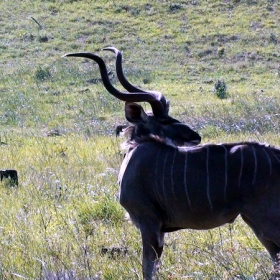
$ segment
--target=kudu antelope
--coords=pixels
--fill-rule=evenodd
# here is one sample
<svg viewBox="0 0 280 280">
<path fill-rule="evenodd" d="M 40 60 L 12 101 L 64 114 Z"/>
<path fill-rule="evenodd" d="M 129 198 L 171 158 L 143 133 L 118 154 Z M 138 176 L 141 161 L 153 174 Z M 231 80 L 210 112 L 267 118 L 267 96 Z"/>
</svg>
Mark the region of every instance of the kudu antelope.
<svg viewBox="0 0 280 280">
<path fill-rule="evenodd" d="M 257 237 L 268 251 L 273 261 L 277 262 L 277 255 L 280 251 L 280 149 L 259 143 L 248 142 L 217 144 L 207 144 L 193 147 L 181 146 L 186 142 L 197 144 L 201 138 L 193 131 L 183 142 L 178 125 L 184 127 L 184 125 L 168 116 L 161 103 L 161 98 L 154 93 L 133 93 L 125 94 L 113 88 L 107 76 L 106 66 L 101 58 L 93 54 L 84 53 L 66 54 L 66 56 L 77 56 L 90 58 L 97 62 L 99 66 L 104 85 L 108 91 L 120 100 L 126 101 L 125 112 L 127 120 L 133 124 L 132 134 L 128 143 L 128 149 L 121 166 L 118 180 L 120 185 L 120 203 L 128 212 L 135 225 L 140 229 L 143 247 L 143 255 L 142 266 L 144 279 L 148 280 L 153 279 L 163 250 L 165 233 L 187 228 L 192 229 L 209 229 L 233 222 L 239 214 L 252 229 Z M 154 115 L 146 115 L 141 106 L 130 102 L 142 102 L 143 100 L 151 103 Z M 154 124 L 158 129 L 150 129 Z M 155 101 L 162 105 L 155 106 Z M 142 94 L 149 96 L 146 100 Z M 191 130 L 185 127 L 187 131 Z"/>
</svg>

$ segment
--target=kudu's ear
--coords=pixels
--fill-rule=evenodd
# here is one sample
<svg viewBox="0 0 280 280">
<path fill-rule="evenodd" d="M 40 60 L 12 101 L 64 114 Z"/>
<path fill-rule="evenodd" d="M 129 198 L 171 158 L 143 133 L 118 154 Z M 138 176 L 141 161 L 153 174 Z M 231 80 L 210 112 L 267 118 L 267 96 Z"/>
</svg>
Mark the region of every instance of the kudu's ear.
<svg viewBox="0 0 280 280">
<path fill-rule="evenodd" d="M 142 122 L 147 120 L 148 117 L 141 106 L 135 103 L 127 102 L 125 104 L 125 115 L 127 120 L 131 123 L 142 123 Z"/>
</svg>

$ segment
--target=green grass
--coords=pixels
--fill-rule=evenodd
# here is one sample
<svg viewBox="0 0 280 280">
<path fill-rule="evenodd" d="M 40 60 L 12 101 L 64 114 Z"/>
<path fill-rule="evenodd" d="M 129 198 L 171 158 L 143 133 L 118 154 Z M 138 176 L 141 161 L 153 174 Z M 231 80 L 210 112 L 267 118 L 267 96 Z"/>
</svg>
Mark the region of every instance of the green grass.
<svg viewBox="0 0 280 280">
<path fill-rule="evenodd" d="M 114 138 L 114 126 L 125 123 L 124 105 L 108 94 L 101 83 L 97 65 L 87 60 L 61 57 L 64 53 L 80 51 L 96 52 L 104 57 L 110 69 L 114 69 L 114 56 L 110 53 L 100 51 L 104 46 L 113 45 L 124 51 L 124 69 L 129 80 L 142 88 L 161 91 L 171 100 L 171 115 L 190 125 L 202 135 L 204 142 L 227 142 L 249 140 L 265 142 L 280 146 L 279 110 L 280 60 L 279 2 L 271 0 L 195 1 L 83 1 L 65 0 L 5 1 L 0 2 L 0 143 L 1 169 L 16 169 L 19 173 L 19 186 L 15 189 L 5 182 L 0 183 L 0 279 L 141 279 L 141 242 L 139 232 L 123 218 L 125 213 L 118 202 L 117 174 L 123 156 L 119 148 L 121 140 Z M 244 223 L 239 219 L 232 227 L 226 226 L 209 231 L 186 230 L 168 234 L 158 279 L 247 279 L 268 279 L 272 267 L 267 253 Z M 228 97 L 220 100 L 214 93 L 214 85 L 219 80 L 225 81 Z M 112 81 L 119 87 L 115 77 Z"/>
</svg>

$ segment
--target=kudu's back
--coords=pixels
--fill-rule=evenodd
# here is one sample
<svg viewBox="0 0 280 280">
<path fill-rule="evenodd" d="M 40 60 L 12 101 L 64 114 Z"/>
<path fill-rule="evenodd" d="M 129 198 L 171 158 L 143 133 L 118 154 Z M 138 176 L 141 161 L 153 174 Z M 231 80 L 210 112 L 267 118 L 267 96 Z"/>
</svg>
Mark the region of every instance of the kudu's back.
<svg viewBox="0 0 280 280">
<path fill-rule="evenodd" d="M 252 204 L 259 200 L 261 204 L 267 204 L 262 198 L 266 196 L 268 192 L 276 192 L 279 196 L 280 188 L 275 186 L 279 181 L 280 162 L 280 151 L 258 143 L 239 143 L 215 145 L 208 145 L 186 148 L 177 148 L 155 141 L 149 141 L 138 145 L 135 149 L 131 150 L 122 168 L 120 202 L 127 209 L 137 226 L 137 217 L 147 211 L 162 222 L 162 231 L 171 231 L 183 228 L 205 229 L 215 227 L 234 220 L 238 214 L 246 214 L 247 208 L 256 207 Z"/>
</svg>

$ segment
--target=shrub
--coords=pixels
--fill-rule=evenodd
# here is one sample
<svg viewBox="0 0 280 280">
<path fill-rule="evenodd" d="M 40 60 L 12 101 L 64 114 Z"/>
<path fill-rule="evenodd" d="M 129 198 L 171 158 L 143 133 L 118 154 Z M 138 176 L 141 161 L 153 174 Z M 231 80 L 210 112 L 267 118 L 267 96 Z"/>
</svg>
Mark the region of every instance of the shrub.
<svg viewBox="0 0 280 280">
<path fill-rule="evenodd" d="M 49 68 L 45 68 L 39 67 L 35 72 L 35 80 L 38 81 L 43 81 L 47 80 L 51 78 L 51 73 Z"/>
<path fill-rule="evenodd" d="M 214 85 L 214 93 L 218 98 L 223 99 L 227 97 L 227 88 L 226 83 L 222 80 L 218 80 Z"/>
</svg>

